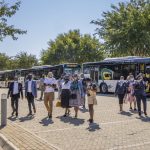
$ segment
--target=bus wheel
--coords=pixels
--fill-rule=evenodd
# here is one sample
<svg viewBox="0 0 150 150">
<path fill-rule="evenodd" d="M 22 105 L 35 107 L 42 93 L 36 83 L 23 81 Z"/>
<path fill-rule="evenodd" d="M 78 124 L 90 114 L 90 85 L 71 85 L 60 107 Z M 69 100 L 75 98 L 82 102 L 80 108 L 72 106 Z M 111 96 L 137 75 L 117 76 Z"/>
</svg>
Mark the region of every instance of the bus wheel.
<svg viewBox="0 0 150 150">
<path fill-rule="evenodd" d="M 103 82 L 100 86 L 100 92 L 104 94 L 108 93 L 108 86 L 104 83 Z"/>
</svg>

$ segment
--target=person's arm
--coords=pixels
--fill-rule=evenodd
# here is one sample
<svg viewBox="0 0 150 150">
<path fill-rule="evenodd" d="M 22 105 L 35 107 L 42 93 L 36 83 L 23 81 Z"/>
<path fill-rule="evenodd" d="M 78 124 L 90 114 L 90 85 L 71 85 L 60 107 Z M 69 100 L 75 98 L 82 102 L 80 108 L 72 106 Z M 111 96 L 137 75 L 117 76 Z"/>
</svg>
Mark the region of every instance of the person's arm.
<svg viewBox="0 0 150 150">
<path fill-rule="evenodd" d="M 12 82 L 9 87 L 8 94 L 7 93 L 7 98 L 9 98 L 11 92 Z"/>
<path fill-rule="evenodd" d="M 115 95 L 117 95 L 118 86 L 118 82 L 117 82 L 115 90 Z"/>
<path fill-rule="evenodd" d="M 37 84 L 35 80 L 34 82 L 35 94 L 35 98 L 37 98 Z"/>
</svg>

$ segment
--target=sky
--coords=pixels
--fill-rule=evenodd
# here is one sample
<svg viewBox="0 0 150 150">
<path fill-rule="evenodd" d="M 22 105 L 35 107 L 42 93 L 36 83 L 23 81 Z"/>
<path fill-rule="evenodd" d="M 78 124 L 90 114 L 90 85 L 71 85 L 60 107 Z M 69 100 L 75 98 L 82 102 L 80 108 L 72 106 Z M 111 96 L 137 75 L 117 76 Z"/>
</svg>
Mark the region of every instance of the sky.
<svg viewBox="0 0 150 150">
<path fill-rule="evenodd" d="M 10 38 L 5 38 L 3 42 L 0 43 L 0 52 L 5 53 L 10 56 L 14 56 L 20 52 L 25 50 L 29 54 L 34 54 L 38 58 L 40 58 L 40 53 L 42 49 L 47 49 L 48 45 L 47 42 L 56 38 L 59 34 L 75 29 L 80 29 L 82 35 L 83 34 L 87 33 L 92 35 L 96 32 L 94 31 L 96 27 L 94 24 L 90 24 L 90 20 L 95 20 L 102 17 L 102 11 L 110 11 L 110 4 L 119 4 L 117 3 L 124 0 L 22 0 L 21 6 L 19 10 L 13 17 L 8 20 L 9 24 L 21 29 L 27 30 L 27 34 L 18 36 L 18 40 L 13 40 Z M 5 0 L 6 2 L 10 3 L 17 0 Z"/>
</svg>

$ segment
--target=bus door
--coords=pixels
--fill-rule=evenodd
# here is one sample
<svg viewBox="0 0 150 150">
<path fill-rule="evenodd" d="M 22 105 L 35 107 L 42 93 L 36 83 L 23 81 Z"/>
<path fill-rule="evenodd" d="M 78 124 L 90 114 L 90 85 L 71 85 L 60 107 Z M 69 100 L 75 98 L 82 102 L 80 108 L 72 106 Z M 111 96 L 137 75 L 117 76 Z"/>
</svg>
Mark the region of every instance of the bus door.
<svg viewBox="0 0 150 150">
<path fill-rule="evenodd" d="M 96 83 L 98 84 L 99 76 L 99 68 L 97 66 L 96 68 L 92 68 L 90 74 L 91 79 Z"/>
</svg>

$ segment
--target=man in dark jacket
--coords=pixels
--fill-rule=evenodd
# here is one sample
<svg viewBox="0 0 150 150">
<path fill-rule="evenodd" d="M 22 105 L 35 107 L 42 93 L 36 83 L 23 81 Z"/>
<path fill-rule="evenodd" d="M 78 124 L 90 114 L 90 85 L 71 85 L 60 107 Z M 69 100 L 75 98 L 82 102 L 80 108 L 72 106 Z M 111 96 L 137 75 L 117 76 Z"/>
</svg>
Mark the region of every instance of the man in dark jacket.
<svg viewBox="0 0 150 150">
<path fill-rule="evenodd" d="M 137 81 L 135 83 L 134 87 L 136 99 L 137 103 L 139 116 L 141 116 L 141 99 L 143 103 L 143 107 L 145 116 L 147 116 L 147 105 L 146 94 L 145 90 L 146 86 L 146 84 L 143 79 L 143 76 L 142 75 L 138 75 L 137 77 Z"/>
<path fill-rule="evenodd" d="M 7 95 L 8 99 L 10 95 L 11 99 L 11 106 L 13 111 L 12 112 L 12 117 L 14 114 L 14 112 L 17 118 L 18 116 L 18 102 L 20 97 L 20 93 L 23 100 L 23 95 L 22 84 L 20 83 L 18 83 L 18 78 L 16 77 L 14 77 L 14 81 L 11 83 L 10 84 L 8 92 L 8 97 Z"/>
</svg>

